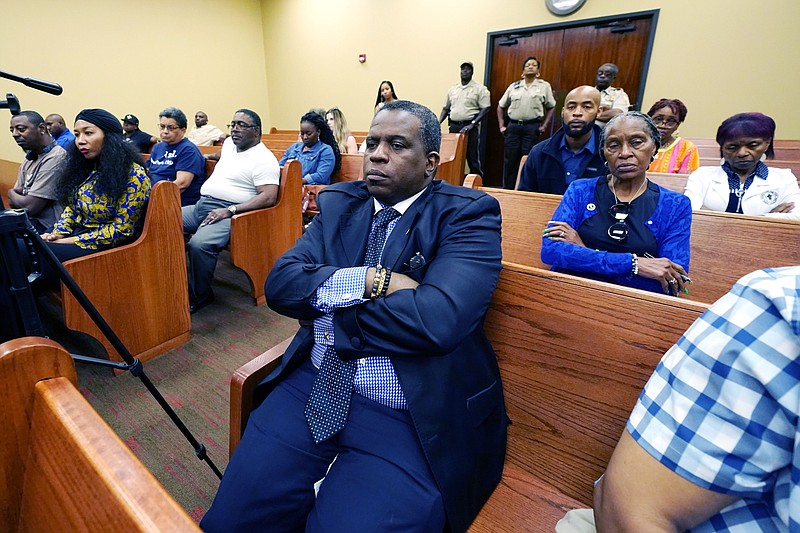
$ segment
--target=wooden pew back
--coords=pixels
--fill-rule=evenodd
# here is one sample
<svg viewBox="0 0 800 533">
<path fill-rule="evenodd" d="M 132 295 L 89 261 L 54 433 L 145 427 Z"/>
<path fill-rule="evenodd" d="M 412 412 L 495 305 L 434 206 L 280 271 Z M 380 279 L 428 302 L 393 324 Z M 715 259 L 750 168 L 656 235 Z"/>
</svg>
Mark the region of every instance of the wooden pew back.
<svg viewBox="0 0 800 533">
<path fill-rule="evenodd" d="M 133 531 L 200 531 L 197 526 L 80 394 L 74 366 L 68 353 L 52 340 L 28 337 L 0 344 L 0 391 L 6 400 L 0 418 L 5 429 L 0 434 L 0 509 L 0 531 L 85 531 L 98 530 Z"/>
<path fill-rule="evenodd" d="M 19 169 L 20 163 L 0 159 L 0 196 L 2 196 L 3 204 L 6 208 L 9 208 L 8 197 L 8 191 L 15 185 Z"/>
<path fill-rule="evenodd" d="M 800 247 L 792 244 L 800 242 L 800 222 L 796 221 L 704 211 L 693 211 L 690 276 L 694 282 L 688 286 L 690 293 L 687 298 L 710 304 L 726 293 L 738 279 L 748 273 L 762 268 L 786 266 L 800 264 Z M 500 202 L 503 219 L 502 235 L 503 259 L 510 262 L 548 269 L 541 261 L 541 233 L 561 200 L 561 196 L 490 188 L 481 188 Z M 477 185 L 470 175 L 464 185 Z"/>
<path fill-rule="evenodd" d="M 447 133 L 442 135 L 440 154 L 440 163 L 435 178 L 456 185 L 462 185 L 464 177 L 464 167 L 466 160 L 466 135 L 459 133 Z"/>
<path fill-rule="evenodd" d="M 281 170 L 280 187 L 276 204 L 269 208 L 256 210 L 235 215 L 231 223 L 231 237 L 229 246 L 232 263 L 246 273 L 251 286 L 251 294 L 257 306 L 265 303 L 264 284 L 268 274 L 277 259 L 295 243 L 302 233 L 301 187 L 302 177 L 301 164 L 297 161 L 289 161 Z"/>
<path fill-rule="evenodd" d="M 132 354 L 143 360 L 148 360 L 189 340 L 191 324 L 189 312 L 188 287 L 179 190 L 174 182 L 160 181 L 152 188 L 141 235 L 133 243 L 64 262 L 64 267 L 82 289 Z M 98 339 L 104 346 L 112 359 L 121 360 L 119 355 L 66 288 L 62 286 L 61 292 L 65 323 L 69 328 L 87 333 Z"/>
<path fill-rule="evenodd" d="M 669 190 L 683 194 L 685 189 L 688 178 L 688 174 L 658 173 L 652 172 L 648 172 L 647 177 L 653 182 Z"/>
<path fill-rule="evenodd" d="M 485 323 L 485 331 L 498 357 L 510 424 L 504 479 L 472 527 L 471 531 L 529 531 L 533 522 L 544 531 L 553 531 L 556 522 L 568 510 L 563 507 L 592 507 L 593 482 L 603 473 L 639 393 L 664 353 L 678 340 L 685 329 L 706 309 L 706 305 L 505 262 Z M 575 501 L 559 501 L 558 494 Z"/>
</svg>

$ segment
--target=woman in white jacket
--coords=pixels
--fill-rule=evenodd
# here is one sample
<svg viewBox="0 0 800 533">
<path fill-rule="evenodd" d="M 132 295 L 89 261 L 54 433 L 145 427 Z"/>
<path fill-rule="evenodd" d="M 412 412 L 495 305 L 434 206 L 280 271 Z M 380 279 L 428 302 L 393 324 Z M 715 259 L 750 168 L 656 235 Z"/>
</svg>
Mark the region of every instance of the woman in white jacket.
<svg viewBox="0 0 800 533">
<path fill-rule="evenodd" d="M 700 167 L 689 176 L 684 194 L 689 197 L 694 210 L 703 209 L 725 212 L 800 219 L 800 189 L 796 177 L 789 169 L 769 168 L 764 162 L 773 156 L 773 142 L 775 123 L 773 119 L 761 113 L 742 113 L 729 118 L 722 123 L 717 132 L 716 141 L 720 146 L 723 163 L 720 167 Z"/>
</svg>

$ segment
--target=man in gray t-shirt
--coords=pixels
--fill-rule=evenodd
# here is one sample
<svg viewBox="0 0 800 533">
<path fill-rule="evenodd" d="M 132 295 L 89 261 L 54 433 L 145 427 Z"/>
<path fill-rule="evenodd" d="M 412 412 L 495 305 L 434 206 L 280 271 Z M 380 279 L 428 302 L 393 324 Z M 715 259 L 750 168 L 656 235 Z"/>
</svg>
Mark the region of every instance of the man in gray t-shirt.
<svg viewBox="0 0 800 533">
<path fill-rule="evenodd" d="M 8 193 L 10 207 L 24 209 L 39 232 L 49 232 L 59 217 L 63 209 L 57 200 L 57 187 L 63 173 L 67 155 L 66 151 L 54 141 L 48 131 L 43 117 L 35 111 L 23 111 L 12 117 L 10 123 L 10 131 L 16 142 L 27 154 L 20 167 L 16 184 Z"/>
</svg>

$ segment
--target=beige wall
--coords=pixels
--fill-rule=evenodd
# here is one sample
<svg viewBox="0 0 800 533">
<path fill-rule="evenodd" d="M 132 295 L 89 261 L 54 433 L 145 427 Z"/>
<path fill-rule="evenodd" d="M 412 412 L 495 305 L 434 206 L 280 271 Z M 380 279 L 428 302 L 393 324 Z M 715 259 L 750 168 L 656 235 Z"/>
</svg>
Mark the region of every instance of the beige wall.
<svg viewBox="0 0 800 533">
<path fill-rule="evenodd" d="M 0 79 L 0 98 L 9 92 L 18 96 L 24 109 L 33 109 L 45 115 L 54 112 L 62 114 L 70 127 L 77 112 L 86 107 L 103 107 L 120 117 L 128 112 L 138 116 L 143 130 L 157 136 L 158 112 L 171 104 L 186 112 L 191 128 L 194 114 L 199 108 L 207 112 L 212 123 L 224 129 L 237 107 L 251 107 L 269 124 L 260 0 L 172 0 L 165 2 L 154 0 L 121 1 L 117 0 L 86 0 L 78 3 L 49 0 L 4 0 L 0 19 L 0 69 L 14 74 L 56 81 L 64 87 L 64 93 L 58 97 L 39 92 L 8 80 Z M 4 128 L 0 138 L 0 159 L 21 160 L 24 155 L 7 132 L 9 112 L 0 109 L 0 122 Z"/>
<path fill-rule="evenodd" d="M 713 136 L 720 121 L 737 112 L 760 110 L 774 117 L 778 125 L 777 137 L 800 138 L 800 106 L 786 105 L 787 89 L 800 86 L 800 74 L 795 56 L 800 48 L 800 33 L 795 29 L 800 16 L 800 3 L 795 0 L 774 0 L 762 3 L 733 0 L 589 0 L 577 14 L 566 18 L 555 17 L 546 10 L 543 0 L 478 1 L 474 0 L 410 0 L 386 2 L 367 0 L 263 0 L 265 49 L 270 95 L 270 115 L 275 126 L 294 129 L 302 113 L 312 106 L 341 106 L 354 130 L 368 129 L 380 79 L 391 79 L 400 98 L 416 100 L 439 112 L 447 88 L 458 81 L 458 65 L 466 59 L 475 62 L 475 78 L 483 81 L 487 32 L 655 9 L 661 9 L 644 99 L 645 105 L 663 97 L 682 98 L 690 111 L 681 133 L 691 136 Z M 357 63 L 358 53 L 367 53 L 366 65 Z M 587 82 L 592 82 L 594 72 L 587 72 Z"/>
<path fill-rule="evenodd" d="M 379 80 L 392 79 L 401 98 L 415 99 L 439 112 L 446 89 L 458 80 L 458 64 L 465 59 L 475 62 L 477 79 L 483 80 L 487 32 L 661 8 L 644 103 L 663 97 L 680 97 L 689 105 L 689 117 L 681 133 L 692 136 L 711 136 L 722 119 L 738 111 L 761 110 L 777 119 L 779 138 L 800 138 L 800 107 L 785 104 L 787 88 L 800 86 L 800 69 L 794 68 L 800 37 L 792 26 L 800 17 L 800 1 L 774 0 L 765 5 L 735 0 L 591 0 L 574 16 L 562 19 L 549 14 L 541 0 L 510 0 L 503 2 L 451 0 L 407 0 L 388 3 L 369 0 L 186 0 L 129 2 L 90 0 L 81 3 L 29 0 L 22 2 L 5 1 L 0 27 L 1 70 L 61 82 L 66 92 L 57 98 L 0 78 L 0 96 L 10 91 L 20 98 L 23 108 L 62 113 L 70 122 L 82 107 L 101 106 L 119 115 L 130 112 L 140 117 L 144 130 L 154 134 L 158 111 L 168 105 L 178 105 L 190 116 L 199 108 L 208 112 L 213 123 L 222 127 L 237 107 L 251 107 L 261 114 L 265 127 L 295 128 L 303 112 L 313 106 L 341 106 L 356 131 L 368 128 Z M 0 135 L 0 159 L 21 160 L 22 154 L 9 135 Z M 357 63 L 358 53 L 367 53 L 366 64 Z"/>
</svg>

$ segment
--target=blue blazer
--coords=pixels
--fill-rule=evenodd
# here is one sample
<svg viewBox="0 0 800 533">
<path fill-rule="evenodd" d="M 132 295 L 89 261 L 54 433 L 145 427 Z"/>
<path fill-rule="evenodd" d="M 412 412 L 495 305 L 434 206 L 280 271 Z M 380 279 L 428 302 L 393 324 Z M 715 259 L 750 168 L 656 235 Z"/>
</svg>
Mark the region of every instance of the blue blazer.
<svg viewBox="0 0 800 533">
<path fill-rule="evenodd" d="M 481 192 L 435 180 L 398 221 L 385 246 L 382 262 L 394 271 L 408 275 L 421 284 L 414 290 L 405 290 L 355 306 L 338 309 L 334 316 L 335 348 L 341 359 L 352 360 L 371 353 L 388 354 L 402 386 L 421 444 L 444 500 L 450 530 L 465 531 L 501 479 L 505 453 L 507 417 L 496 356 L 483 331 L 483 321 L 501 269 L 500 212 L 497 200 Z M 374 204 L 364 181 L 333 184 L 318 195 L 320 212 L 301 239 L 274 266 L 265 285 L 267 304 L 277 312 L 302 320 L 311 320 L 322 314 L 309 304 L 318 286 L 339 268 L 363 265 Z M 285 353 L 280 368 L 265 380 L 262 393 L 268 392 L 280 378 L 308 357 L 313 343 L 312 327 L 302 327 Z M 424 259 L 424 265 L 412 269 L 423 261 L 409 261 L 419 253 Z"/>
</svg>

